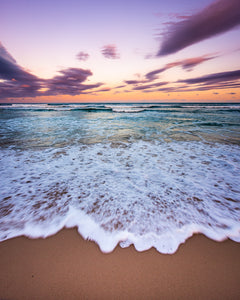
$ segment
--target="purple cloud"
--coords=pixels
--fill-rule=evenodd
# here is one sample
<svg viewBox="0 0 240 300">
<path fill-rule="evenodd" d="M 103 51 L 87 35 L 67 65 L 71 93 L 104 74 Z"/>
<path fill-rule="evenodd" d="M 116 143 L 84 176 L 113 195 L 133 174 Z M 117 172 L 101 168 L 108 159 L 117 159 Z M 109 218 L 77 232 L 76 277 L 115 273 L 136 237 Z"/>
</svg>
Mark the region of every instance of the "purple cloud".
<svg viewBox="0 0 240 300">
<path fill-rule="evenodd" d="M 168 93 L 171 92 L 181 92 L 200 91 L 204 91 L 224 89 L 231 89 L 240 88 L 240 70 L 225 72 L 210 74 L 195 78 L 191 78 L 183 80 L 179 80 L 174 84 L 178 83 L 180 85 L 176 86 L 163 87 L 159 89 L 157 90 L 159 91 Z M 236 93 L 230 92 L 228 93 L 230 94 L 234 94 Z M 218 94 L 217 92 L 213 92 L 213 94 Z"/>
<path fill-rule="evenodd" d="M 20 66 L 16 62 L 4 47 L 0 43 L 0 79 L 3 79 L 0 83 L 0 99 L 4 99 L 12 97 L 18 98 L 42 96 L 57 95 L 78 95 L 90 90 L 100 87 L 103 83 L 87 84 L 83 83 L 92 75 L 92 71 L 78 68 L 70 68 L 59 71 L 60 74 L 50 79 L 42 79 L 26 71 Z"/>
<path fill-rule="evenodd" d="M 165 71 L 166 69 L 164 66 L 163 68 L 157 69 L 153 71 L 147 73 L 145 76 L 148 81 L 152 81 L 158 79 L 158 76 L 157 75 Z"/>
<path fill-rule="evenodd" d="M 125 80 L 124 82 L 127 84 L 131 85 L 135 85 L 143 83 L 146 83 L 146 81 L 138 80 Z"/>
<path fill-rule="evenodd" d="M 155 88 L 161 86 L 168 84 L 168 82 L 159 82 L 157 83 L 145 85 L 142 85 L 134 87 L 133 90 L 143 90 Z"/>
<path fill-rule="evenodd" d="M 16 64 L 16 60 L 11 56 L 2 44 L 0 41 L 0 60 L 3 61 L 3 60 L 13 64 Z"/>
<path fill-rule="evenodd" d="M 182 21 L 172 24 L 168 29 L 163 40 L 161 47 L 157 55 L 158 56 L 166 55 L 174 53 L 186 47 L 198 42 L 216 35 L 227 31 L 235 27 L 240 24 L 240 0 L 219 0 L 214 2 L 201 11 L 193 15 L 186 18 Z"/>
<path fill-rule="evenodd" d="M 126 87 L 126 85 L 120 85 L 118 86 L 117 86 L 113 89 L 117 89 Z"/>
<path fill-rule="evenodd" d="M 236 84 L 230 84 L 220 83 L 218 84 L 208 84 L 200 85 L 193 87 L 183 87 L 179 88 L 182 89 L 179 91 L 204 91 L 224 89 L 229 89 L 240 88 L 240 83 Z"/>
<path fill-rule="evenodd" d="M 106 92 L 111 91 L 111 88 L 107 87 L 103 88 L 95 91 L 98 92 Z"/>
<path fill-rule="evenodd" d="M 211 84 L 229 81 L 235 81 L 240 79 L 240 70 L 234 70 L 236 71 L 223 72 L 219 73 L 215 73 L 199 77 L 181 80 L 177 81 L 189 84 L 200 84 L 198 83 L 205 84 Z"/>
<path fill-rule="evenodd" d="M 108 58 L 109 59 L 116 59 L 120 58 L 120 56 L 115 45 L 111 44 L 113 45 L 107 45 L 103 46 L 101 51 L 104 57 Z"/>
<path fill-rule="evenodd" d="M 190 71 L 196 66 L 206 61 L 216 58 L 218 56 L 213 56 L 203 55 L 203 56 L 191 58 L 180 61 L 179 60 L 179 65 L 184 69 L 188 71 Z"/>
<path fill-rule="evenodd" d="M 84 91 L 90 89 L 96 88 L 102 85 L 102 83 L 90 84 L 82 84 L 82 82 L 86 81 L 88 77 L 92 75 L 92 71 L 78 68 L 67 68 L 69 69 L 61 70 L 59 73 L 61 74 L 56 76 L 51 79 L 46 80 L 46 87 L 49 89 L 45 92 L 49 95 L 76 95 L 80 94 Z"/>
<path fill-rule="evenodd" d="M 89 57 L 90 55 L 87 53 L 82 51 L 78 53 L 76 57 L 77 57 L 78 60 L 82 61 L 86 61 Z"/>
<path fill-rule="evenodd" d="M 0 77 L 3 81 L 0 84 L 0 98 L 13 97 L 26 97 L 24 96 L 31 97 L 35 95 L 39 89 L 41 89 L 43 83 L 41 79 L 24 70 L 23 68 L 19 66 L 15 60 L 8 52 L 0 42 Z"/>
<path fill-rule="evenodd" d="M 11 56 L 2 44 L 0 42 L 0 79 L 16 81 L 14 82 L 20 82 L 29 83 L 33 81 L 37 81 L 38 79 L 37 77 L 26 71 L 16 63 L 15 59 Z"/>
<path fill-rule="evenodd" d="M 146 74 L 145 76 L 147 80 L 152 81 L 158 78 L 158 76 L 157 75 L 169 69 L 177 66 L 181 66 L 184 69 L 188 71 L 190 71 L 196 66 L 206 61 L 216 58 L 216 56 L 202 55 L 202 56 L 184 59 L 180 61 L 176 61 L 171 63 L 166 64 L 163 68 L 157 69 Z"/>
</svg>

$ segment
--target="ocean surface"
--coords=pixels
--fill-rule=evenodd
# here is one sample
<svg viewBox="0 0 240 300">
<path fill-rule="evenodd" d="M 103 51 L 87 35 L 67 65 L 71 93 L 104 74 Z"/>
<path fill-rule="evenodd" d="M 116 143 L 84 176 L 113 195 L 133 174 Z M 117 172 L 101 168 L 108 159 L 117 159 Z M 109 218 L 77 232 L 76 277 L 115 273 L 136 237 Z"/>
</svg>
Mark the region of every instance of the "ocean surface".
<svg viewBox="0 0 240 300">
<path fill-rule="evenodd" d="M 219 241 L 229 238 L 240 243 L 240 104 L 102 104 L 24 104 L 0 105 L 0 241 L 22 235 L 33 238 L 46 237 L 56 233 L 64 227 L 77 227 L 80 234 L 86 239 L 94 240 L 103 252 L 111 252 L 119 242 L 122 248 L 133 244 L 139 252 L 154 247 L 161 253 L 174 253 L 180 244 L 195 233 L 202 233 L 212 239 Z"/>
</svg>

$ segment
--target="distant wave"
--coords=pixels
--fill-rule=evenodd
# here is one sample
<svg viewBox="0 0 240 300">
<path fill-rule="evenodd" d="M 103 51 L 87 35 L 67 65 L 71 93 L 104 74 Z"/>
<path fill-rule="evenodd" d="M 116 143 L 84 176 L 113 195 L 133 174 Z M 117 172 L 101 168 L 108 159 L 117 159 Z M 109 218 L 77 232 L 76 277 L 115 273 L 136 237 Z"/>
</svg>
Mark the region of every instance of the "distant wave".
<svg viewBox="0 0 240 300">
<path fill-rule="evenodd" d="M 47 111 L 93 111 L 107 111 L 117 113 L 139 113 L 145 111 L 160 111 L 178 109 L 193 110 L 191 111 L 196 112 L 199 110 L 210 110 L 208 111 L 217 110 L 221 110 L 226 111 L 228 110 L 233 111 L 240 112 L 240 104 L 203 104 L 195 103 L 197 104 L 175 103 L 126 103 L 113 103 L 115 104 L 107 103 L 93 103 L 75 104 L 61 103 L 57 104 L 53 103 L 46 104 L 0 104 L 0 109 L 9 109 Z"/>
</svg>

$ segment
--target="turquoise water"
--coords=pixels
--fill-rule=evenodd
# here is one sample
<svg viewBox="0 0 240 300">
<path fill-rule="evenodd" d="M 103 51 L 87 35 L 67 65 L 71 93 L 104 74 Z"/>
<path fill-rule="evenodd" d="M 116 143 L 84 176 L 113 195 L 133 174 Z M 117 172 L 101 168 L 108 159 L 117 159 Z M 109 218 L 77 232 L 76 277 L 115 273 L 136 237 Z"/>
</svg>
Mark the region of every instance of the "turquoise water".
<svg viewBox="0 0 240 300">
<path fill-rule="evenodd" d="M 119 243 L 123 248 L 133 243 L 138 251 L 154 247 L 161 253 L 174 253 L 179 245 L 194 233 L 201 232 L 215 240 L 222 240 L 228 237 L 236 241 L 240 241 L 240 150 L 240 104 L 165 104 L 22 104 L 0 105 L 0 177 L 0 240 L 23 234 L 32 237 L 49 236 L 62 228 L 76 226 L 83 237 L 95 240 L 104 252 L 109 252 Z"/>
<path fill-rule="evenodd" d="M 138 140 L 157 141 L 167 142 L 175 140 L 190 141 L 204 141 L 239 144 L 240 109 L 240 105 L 236 104 L 223 105 L 203 104 L 146 104 L 122 105 L 118 104 L 112 105 L 108 104 L 66 105 L 53 105 L 41 104 L 39 105 L 24 105 L 0 106 L 0 122 L 1 146 L 27 149 L 32 148 L 62 147 L 67 145 L 71 145 L 99 143 L 105 143 L 114 141 L 133 142 Z"/>
</svg>

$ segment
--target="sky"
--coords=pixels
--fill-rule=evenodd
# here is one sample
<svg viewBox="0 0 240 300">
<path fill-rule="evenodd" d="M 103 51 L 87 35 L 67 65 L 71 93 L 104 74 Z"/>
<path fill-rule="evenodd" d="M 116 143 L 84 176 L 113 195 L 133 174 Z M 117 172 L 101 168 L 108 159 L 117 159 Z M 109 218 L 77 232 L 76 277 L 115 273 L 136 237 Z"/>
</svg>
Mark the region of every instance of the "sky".
<svg viewBox="0 0 240 300">
<path fill-rule="evenodd" d="M 77 0 L 0 0 L 0 103 L 91 102 L 240 102 L 240 0 L 194 0 L 123 0 L 119 1 Z"/>
</svg>

